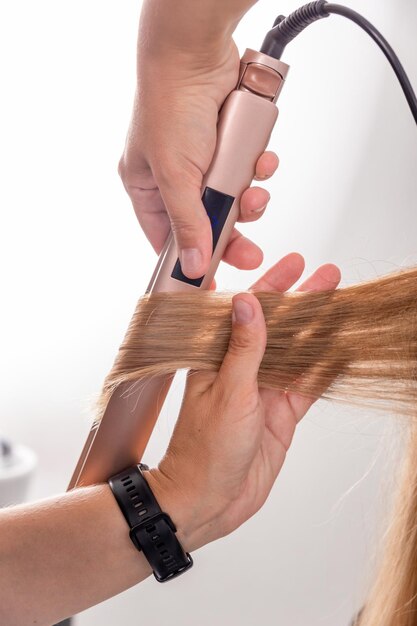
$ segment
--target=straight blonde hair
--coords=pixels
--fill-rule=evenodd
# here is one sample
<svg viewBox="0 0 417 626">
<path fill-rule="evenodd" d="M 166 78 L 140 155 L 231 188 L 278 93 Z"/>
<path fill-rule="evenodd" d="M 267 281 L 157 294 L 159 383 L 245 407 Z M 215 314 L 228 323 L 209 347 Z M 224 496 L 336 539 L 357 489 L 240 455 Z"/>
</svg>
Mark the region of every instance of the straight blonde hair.
<svg viewBox="0 0 417 626">
<path fill-rule="evenodd" d="M 263 308 L 267 329 L 267 345 L 258 378 L 260 386 L 316 397 L 320 396 L 385 410 L 390 409 L 409 417 L 409 435 L 408 450 L 402 471 L 402 479 L 378 572 L 359 621 L 360 626 L 415 626 L 417 622 L 417 425 L 415 420 L 417 400 L 417 269 L 410 269 L 362 284 L 327 292 L 279 293 L 255 293 Z M 113 367 L 105 381 L 98 407 L 99 420 L 115 388 L 120 384 L 153 376 L 170 375 L 179 369 L 218 370 L 226 352 L 231 332 L 231 293 L 202 292 L 197 294 L 153 294 L 140 299 Z"/>
</svg>

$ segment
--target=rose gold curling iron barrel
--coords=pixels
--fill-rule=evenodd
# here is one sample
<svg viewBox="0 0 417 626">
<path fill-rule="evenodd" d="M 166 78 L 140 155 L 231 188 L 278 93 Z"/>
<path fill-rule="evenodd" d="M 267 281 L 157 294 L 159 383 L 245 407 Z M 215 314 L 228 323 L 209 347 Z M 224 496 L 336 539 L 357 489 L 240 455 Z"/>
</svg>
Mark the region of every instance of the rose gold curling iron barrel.
<svg viewBox="0 0 417 626">
<path fill-rule="evenodd" d="M 239 204 L 242 193 L 252 183 L 258 158 L 265 150 L 278 115 L 276 103 L 289 68 L 285 63 L 260 52 L 247 49 L 241 61 L 237 87 L 226 99 L 219 114 L 216 149 L 209 169 L 203 181 L 202 200 L 212 225 L 213 253 L 208 272 L 201 278 L 191 279 L 183 275 L 172 234 L 168 239 L 160 256 L 147 292 L 191 292 L 197 289 L 209 289 L 239 214 Z M 173 378 L 153 378 L 139 383 L 121 385 L 114 391 L 100 422 L 93 424 L 68 488 L 102 482 L 127 467 L 138 463 L 141 459 Z"/>
</svg>

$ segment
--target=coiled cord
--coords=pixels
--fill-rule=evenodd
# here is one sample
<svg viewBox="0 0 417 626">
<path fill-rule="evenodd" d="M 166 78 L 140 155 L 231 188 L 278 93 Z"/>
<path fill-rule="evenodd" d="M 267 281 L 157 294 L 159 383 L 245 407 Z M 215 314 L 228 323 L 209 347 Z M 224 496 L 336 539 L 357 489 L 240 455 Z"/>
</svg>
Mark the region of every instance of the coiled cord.
<svg viewBox="0 0 417 626">
<path fill-rule="evenodd" d="M 262 45 L 261 52 L 280 60 L 286 46 L 290 42 L 308 26 L 318 20 L 330 15 L 324 11 L 324 7 L 327 3 L 326 0 L 319 0 L 307 4 L 299 8 L 286 17 L 281 15 L 276 19 L 273 30 L 269 31 Z"/>
<path fill-rule="evenodd" d="M 399 81 L 415 121 L 417 125 L 417 98 L 410 81 L 398 57 L 388 42 L 378 30 L 364 17 L 350 8 L 337 4 L 329 3 L 325 0 L 317 0 L 301 7 L 292 13 L 288 17 L 280 16 L 275 20 L 274 27 L 268 33 L 262 45 L 261 52 L 278 59 L 280 59 L 287 45 L 308 26 L 318 20 L 336 14 L 348 18 L 362 28 L 372 38 L 382 51 L 391 65 Z"/>
</svg>

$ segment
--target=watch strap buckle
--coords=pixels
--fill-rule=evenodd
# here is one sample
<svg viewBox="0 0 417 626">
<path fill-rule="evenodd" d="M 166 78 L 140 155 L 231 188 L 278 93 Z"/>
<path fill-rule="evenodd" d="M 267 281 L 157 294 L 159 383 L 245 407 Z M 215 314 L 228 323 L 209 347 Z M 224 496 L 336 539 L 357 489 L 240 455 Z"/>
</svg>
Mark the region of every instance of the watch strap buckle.
<svg viewBox="0 0 417 626">
<path fill-rule="evenodd" d="M 187 563 L 175 571 L 170 573 L 165 576 L 160 576 L 155 570 L 153 573 L 155 578 L 158 582 L 163 583 L 173 579 L 179 576 L 193 566 L 193 559 L 189 553 L 185 553 L 187 559 Z"/>
<path fill-rule="evenodd" d="M 156 525 L 160 520 L 164 520 L 175 534 L 177 530 L 174 524 L 169 515 L 161 511 L 161 512 L 154 515 L 146 519 L 131 527 L 129 534 L 131 539 L 135 546 L 140 552 L 142 549 L 138 535 L 142 531 L 148 532 L 148 528 Z"/>
</svg>

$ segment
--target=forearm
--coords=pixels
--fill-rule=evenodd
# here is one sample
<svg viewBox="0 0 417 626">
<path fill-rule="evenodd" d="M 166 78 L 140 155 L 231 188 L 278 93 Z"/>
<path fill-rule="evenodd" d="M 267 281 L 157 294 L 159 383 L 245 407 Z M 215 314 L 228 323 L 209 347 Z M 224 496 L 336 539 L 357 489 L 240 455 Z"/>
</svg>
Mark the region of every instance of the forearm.
<svg viewBox="0 0 417 626">
<path fill-rule="evenodd" d="M 35 623 L 41 625 L 50 624 L 81 611 L 122 591 L 147 577 L 151 572 L 142 554 L 136 551 L 129 538 L 126 524 L 108 487 L 102 485 L 81 489 L 31 505 L 21 506 L 0 512 L 0 622 L 12 626 L 23 626 Z"/>
<path fill-rule="evenodd" d="M 108 486 L 100 485 L 81 489 L 35 504 L 16 507 L 0 512 L 0 623 L 10 626 L 24 626 L 35 623 L 39 626 L 50 624 L 90 607 L 125 590 L 141 581 L 151 574 L 151 570 L 143 554 L 135 549 L 129 537 L 128 526 Z M 187 550 L 195 549 L 197 540 L 188 535 L 182 509 L 176 513 L 176 507 L 171 505 L 169 496 L 158 493 L 157 485 L 152 484 L 155 494 L 179 528 L 179 538 Z"/>
</svg>

